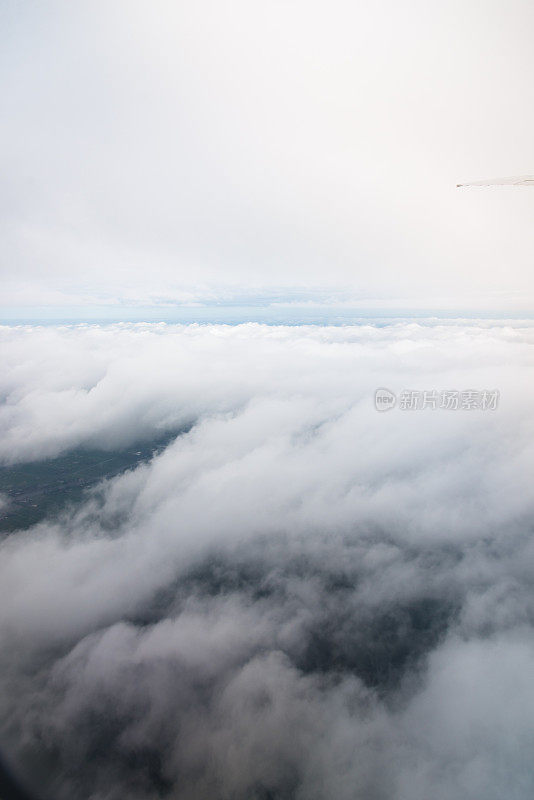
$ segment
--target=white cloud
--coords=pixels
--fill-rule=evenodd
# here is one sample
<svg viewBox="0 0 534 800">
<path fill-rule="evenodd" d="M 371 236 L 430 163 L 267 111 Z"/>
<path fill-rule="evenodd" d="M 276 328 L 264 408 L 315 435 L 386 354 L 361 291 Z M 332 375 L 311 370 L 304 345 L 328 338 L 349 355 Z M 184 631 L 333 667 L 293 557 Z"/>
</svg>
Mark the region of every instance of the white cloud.
<svg viewBox="0 0 534 800">
<path fill-rule="evenodd" d="M 110 448 L 194 423 L 149 462 L 95 488 L 78 507 L 5 539 L 1 549 L 2 658 L 4 745 L 39 782 L 59 797 L 72 795 L 74 780 L 85 797 L 152 797 L 172 786 L 176 797 L 294 797 L 298 800 L 362 797 L 498 799 L 513 788 L 518 798 L 530 797 L 534 776 L 526 755 L 531 749 L 528 696 L 533 657 L 530 629 L 534 616 L 531 527 L 532 415 L 524 378 L 531 373 L 534 330 L 530 324 L 398 324 L 383 327 L 318 327 L 121 325 L 4 329 L 0 450 L 6 463 L 42 458 L 84 445 Z M 373 409 L 373 390 L 381 384 L 393 389 L 499 388 L 502 402 L 496 412 L 392 411 L 382 415 Z"/>
</svg>

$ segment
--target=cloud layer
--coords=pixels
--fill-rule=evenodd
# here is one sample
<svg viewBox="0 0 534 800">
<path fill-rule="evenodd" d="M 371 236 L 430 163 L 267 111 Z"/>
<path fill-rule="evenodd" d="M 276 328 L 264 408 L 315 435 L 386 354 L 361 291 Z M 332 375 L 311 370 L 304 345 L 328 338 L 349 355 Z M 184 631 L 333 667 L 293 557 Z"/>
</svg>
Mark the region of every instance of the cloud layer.
<svg viewBox="0 0 534 800">
<path fill-rule="evenodd" d="M 534 685 L 532 494 L 533 424 L 525 375 L 532 376 L 534 328 L 527 324 L 398 324 L 382 328 L 132 325 L 2 329 L 5 356 L 0 413 L 0 453 L 5 463 L 42 459 L 81 446 L 112 448 L 175 430 L 176 439 L 149 462 L 97 486 L 80 505 L 2 542 L 0 570 L 2 717 L 2 747 L 42 792 L 58 798 L 195 798 L 395 799 L 531 797 L 534 784 L 531 760 Z M 500 389 L 502 402 L 496 412 L 373 410 L 373 392 L 378 385 L 393 389 Z"/>
</svg>

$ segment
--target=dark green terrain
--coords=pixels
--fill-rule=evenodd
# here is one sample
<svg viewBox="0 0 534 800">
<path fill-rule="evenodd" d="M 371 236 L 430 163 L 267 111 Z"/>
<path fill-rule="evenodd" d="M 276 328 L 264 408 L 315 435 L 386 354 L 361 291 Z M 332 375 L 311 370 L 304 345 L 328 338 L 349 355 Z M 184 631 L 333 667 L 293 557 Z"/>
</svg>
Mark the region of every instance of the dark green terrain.
<svg viewBox="0 0 534 800">
<path fill-rule="evenodd" d="M 79 448 L 54 458 L 26 463 L 0 467 L 0 494 L 7 497 L 9 502 L 0 512 L 0 532 L 5 534 L 28 527 L 44 519 L 53 517 L 67 506 L 81 501 L 85 492 L 103 479 L 113 477 L 148 460 L 167 445 L 178 433 L 174 432 L 148 442 L 137 443 L 130 447 L 110 452 L 98 449 Z"/>
</svg>

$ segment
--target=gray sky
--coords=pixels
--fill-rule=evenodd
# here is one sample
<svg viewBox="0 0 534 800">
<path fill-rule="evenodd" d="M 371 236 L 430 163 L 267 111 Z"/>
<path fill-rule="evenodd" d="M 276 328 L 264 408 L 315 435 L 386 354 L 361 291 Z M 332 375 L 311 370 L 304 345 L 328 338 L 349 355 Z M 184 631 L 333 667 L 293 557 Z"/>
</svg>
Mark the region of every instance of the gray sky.
<svg viewBox="0 0 534 800">
<path fill-rule="evenodd" d="M 58 305 L 64 307 L 112 303 L 144 305 L 266 296 L 328 298 L 369 306 L 398 306 L 533 309 L 534 191 L 524 187 L 456 190 L 455 183 L 494 175 L 521 174 L 534 171 L 534 105 L 532 101 L 534 6 L 525 0 L 369 2 L 160 2 L 4 2 L 0 8 L 2 121 L 1 142 L 2 307 Z"/>
</svg>

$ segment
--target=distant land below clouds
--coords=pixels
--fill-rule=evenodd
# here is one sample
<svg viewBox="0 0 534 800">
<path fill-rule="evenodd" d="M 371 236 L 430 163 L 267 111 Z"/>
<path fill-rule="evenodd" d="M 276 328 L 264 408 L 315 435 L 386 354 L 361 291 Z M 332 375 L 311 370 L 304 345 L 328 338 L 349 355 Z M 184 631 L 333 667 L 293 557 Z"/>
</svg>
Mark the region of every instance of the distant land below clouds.
<svg viewBox="0 0 534 800">
<path fill-rule="evenodd" d="M 228 305 L 222 304 L 159 306 L 123 306 L 117 305 L 58 307 L 47 306 L 0 308 L 0 324 L 53 324 L 91 322 L 95 323 L 130 322 L 164 322 L 178 324 L 241 324 L 251 322 L 264 324 L 285 325 L 354 325 L 360 322 L 378 324 L 413 319 L 420 321 L 443 320 L 534 320 L 534 309 L 480 308 L 435 308 L 367 307 L 357 306 L 286 303 L 266 303 L 250 305 Z"/>
</svg>

